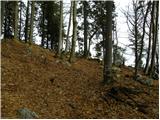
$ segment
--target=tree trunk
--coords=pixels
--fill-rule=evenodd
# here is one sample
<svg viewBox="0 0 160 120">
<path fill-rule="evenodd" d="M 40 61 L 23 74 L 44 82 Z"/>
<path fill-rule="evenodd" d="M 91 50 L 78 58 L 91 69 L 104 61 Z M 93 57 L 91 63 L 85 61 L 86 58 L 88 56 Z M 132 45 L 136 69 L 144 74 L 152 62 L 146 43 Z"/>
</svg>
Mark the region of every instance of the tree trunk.
<svg viewBox="0 0 160 120">
<path fill-rule="evenodd" d="M 21 40 L 21 29 L 22 17 L 22 1 L 20 1 L 20 13 L 19 17 L 20 15 L 20 20 L 19 25 L 20 23 L 19 30 L 19 40 Z"/>
<path fill-rule="evenodd" d="M 135 20 L 134 24 L 135 34 L 134 32 L 135 44 L 135 71 L 134 75 L 135 79 L 136 79 L 138 71 L 139 62 L 138 61 L 138 25 L 137 27 L 138 23 L 137 13 L 137 9 L 135 6 L 134 13 L 135 17 L 134 20 Z"/>
<path fill-rule="evenodd" d="M 45 33 L 44 29 L 45 25 L 44 21 L 45 23 L 45 16 L 44 3 L 42 5 L 42 35 L 41 46 L 44 47 L 44 43 Z"/>
<path fill-rule="evenodd" d="M 71 23 L 72 12 L 72 8 L 73 6 L 71 1 L 70 12 L 69 21 L 67 33 L 66 46 L 65 51 L 65 55 L 69 49 L 69 35 Z"/>
<path fill-rule="evenodd" d="M 137 62 L 139 63 L 141 61 L 142 57 L 143 50 L 144 44 L 144 37 L 146 32 L 145 29 L 145 25 L 147 17 L 150 7 L 150 3 L 149 1 L 146 12 L 144 16 L 143 25 L 143 30 L 141 40 L 141 45 L 139 57 Z"/>
<path fill-rule="evenodd" d="M 30 31 L 29 44 L 32 44 L 33 40 L 33 34 L 34 24 L 34 20 L 35 6 L 35 1 L 32 1 L 31 8 L 31 18 L 30 27 Z"/>
<path fill-rule="evenodd" d="M 61 54 L 63 47 L 62 48 L 63 44 L 63 1 L 60 1 L 60 25 L 59 36 L 58 49 L 58 56 L 61 56 Z"/>
<path fill-rule="evenodd" d="M 5 6 L 5 1 L 0 1 L 1 3 L 1 29 L 0 33 L 2 34 L 2 30 L 4 19 Z"/>
<path fill-rule="evenodd" d="M 29 13 L 29 4 L 30 4 L 28 0 L 27 5 L 26 14 L 25 27 L 25 41 L 27 44 L 28 36 L 28 25 Z"/>
<path fill-rule="evenodd" d="M 150 75 L 151 77 L 154 72 L 155 59 L 156 49 L 156 44 L 158 40 L 157 41 L 158 37 L 158 22 L 159 8 L 159 2 L 157 1 L 153 1 L 153 7 L 155 10 L 155 12 L 153 12 L 153 22 L 154 20 L 153 25 L 153 36 L 152 49 L 152 53 L 151 64 L 150 71 Z M 154 15 L 155 13 L 156 11 L 156 15 Z"/>
<path fill-rule="evenodd" d="M 18 33 L 18 1 L 15 1 L 15 14 L 14 18 L 15 16 L 14 21 L 14 39 L 17 39 Z"/>
<path fill-rule="evenodd" d="M 83 5 L 84 17 L 84 57 L 87 58 L 87 43 L 88 43 L 87 39 L 88 35 L 87 34 L 88 26 L 87 15 L 88 17 L 87 8 L 87 1 L 83 1 Z"/>
<path fill-rule="evenodd" d="M 153 26 L 152 22 L 153 24 L 153 20 L 152 15 L 154 11 L 153 10 L 152 8 L 151 15 L 151 20 L 149 30 L 149 41 L 148 45 L 147 56 L 145 68 L 144 70 L 145 74 L 148 74 L 149 66 L 150 60 L 150 56 L 151 52 L 150 54 L 151 48 L 151 42 L 152 36 Z"/>
<path fill-rule="evenodd" d="M 77 11 L 77 5 L 76 1 L 72 1 L 73 3 L 73 32 L 72 41 L 72 45 L 70 57 L 70 62 L 73 62 L 74 61 L 75 53 L 75 48 L 77 36 L 77 23 L 76 19 Z"/>
<path fill-rule="evenodd" d="M 105 28 L 106 36 L 104 43 L 104 74 L 103 72 L 104 78 L 104 83 L 108 84 L 112 82 L 112 75 L 111 71 L 112 73 L 111 67 L 112 69 L 112 19 L 113 1 L 106 1 L 106 12 L 107 10 L 106 19 L 106 24 Z"/>
</svg>

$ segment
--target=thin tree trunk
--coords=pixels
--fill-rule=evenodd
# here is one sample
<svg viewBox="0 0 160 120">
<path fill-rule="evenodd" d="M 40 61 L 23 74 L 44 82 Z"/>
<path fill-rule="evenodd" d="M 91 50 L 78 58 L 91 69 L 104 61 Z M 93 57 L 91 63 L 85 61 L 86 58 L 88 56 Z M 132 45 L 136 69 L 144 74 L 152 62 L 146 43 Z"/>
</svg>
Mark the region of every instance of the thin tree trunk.
<svg viewBox="0 0 160 120">
<path fill-rule="evenodd" d="M 77 13 L 77 5 L 76 1 L 72 1 L 73 3 L 73 32 L 72 41 L 72 45 L 70 57 L 70 62 L 73 62 L 74 61 L 75 53 L 75 48 L 77 36 L 77 23 L 76 19 Z"/>
<path fill-rule="evenodd" d="M 34 20 L 35 6 L 35 1 L 32 1 L 31 8 L 31 20 L 30 27 L 30 31 L 29 44 L 32 44 L 33 40 L 33 34 L 34 24 Z"/>
<path fill-rule="evenodd" d="M 14 26 L 14 39 L 17 39 L 18 33 L 18 1 L 15 1 L 15 13 Z"/>
<path fill-rule="evenodd" d="M 135 75 L 134 73 L 135 80 L 137 78 L 138 68 L 139 65 L 137 64 L 139 64 L 138 59 L 138 34 L 137 36 L 138 32 L 138 28 L 137 23 L 138 25 L 137 20 L 138 20 L 137 15 L 137 9 L 136 7 L 134 11 L 135 19 L 135 27 L 134 25 L 135 33 L 134 37 L 135 39 Z"/>
<path fill-rule="evenodd" d="M 139 63 L 141 61 L 142 57 L 143 50 L 144 44 L 144 37 L 146 32 L 145 29 L 145 25 L 147 17 L 150 7 L 150 3 L 148 3 L 147 10 L 144 16 L 143 26 L 143 30 L 141 40 L 141 46 L 140 53 L 138 59 L 137 63 L 138 62 Z M 143 12 L 143 11 L 142 10 L 142 12 Z"/>
<path fill-rule="evenodd" d="M 149 30 L 149 38 L 148 47 L 147 56 L 145 68 L 144 70 L 145 74 L 148 74 L 149 66 L 150 60 L 150 56 L 151 52 L 150 54 L 151 50 L 151 41 L 152 37 L 153 23 L 152 25 L 153 21 L 152 15 L 154 12 L 152 8 L 151 15 L 151 20 Z"/>
<path fill-rule="evenodd" d="M 21 29 L 22 17 L 22 1 L 20 1 L 20 20 L 19 33 L 19 40 L 21 40 Z"/>
<path fill-rule="evenodd" d="M 45 20 L 45 16 L 43 15 L 45 15 L 44 4 L 43 2 L 42 7 L 42 35 L 41 46 L 44 47 L 44 43 L 45 33 L 44 34 L 45 30 L 44 32 L 45 23 L 44 25 Z"/>
<path fill-rule="evenodd" d="M 112 11 L 113 1 L 106 1 L 106 9 L 107 13 L 106 18 L 106 27 L 105 25 L 106 32 L 105 30 L 106 34 L 106 37 L 104 41 L 104 74 L 103 72 L 104 78 L 104 83 L 108 84 L 111 83 L 112 79 L 112 75 L 111 71 L 112 73 L 111 67 L 112 69 Z"/>
<path fill-rule="evenodd" d="M 61 56 L 62 48 L 63 50 L 63 44 L 62 46 L 63 42 L 63 1 L 60 1 L 60 25 L 59 36 L 58 49 L 58 56 Z"/>
<path fill-rule="evenodd" d="M 25 26 L 25 41 L 27 44 L 28 36 L 28 25 L 29 13 L 29 0 L 27 3 L 26 15 Z"/>
<path fill-rule="evenodd" d="M 87 57 L 87 42 L 88 44 L 87 37 L 88 37 L 87 33 L 88 27 L 87 14 L 87 1 L 83 1 L 83 5 L 84 17 L 84 57 L 88 58 Z"/>
<path fill-rule="evenodd" d="M 66 46 L 65 50 L 65 54 L 66 54 L 69 48 L 69 35 L 71 23 L 72 12 L 72 8 L 73 6 L 71 1 L 70 12 L 69 21 L 67 33 Z"/>
<path fill-rule="evenodd" d="M 1 3 L 1 29 L 0 33 L 2 34 L 2 30 L 4 19 L 5 6 L 5 1 L 0 1 Z"/>
</svg>

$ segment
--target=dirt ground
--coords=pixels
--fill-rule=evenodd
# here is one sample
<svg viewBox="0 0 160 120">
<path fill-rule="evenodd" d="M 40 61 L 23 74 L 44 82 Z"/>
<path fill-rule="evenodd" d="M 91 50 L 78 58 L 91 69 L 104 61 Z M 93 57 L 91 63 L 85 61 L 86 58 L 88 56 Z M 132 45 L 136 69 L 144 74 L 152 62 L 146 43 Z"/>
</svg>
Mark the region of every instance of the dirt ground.
<svg viewBox="0 0 160 120">
<path fill-rule="evenodd" d="M 2 41 L 1 46 L 1 118 L 17 118 L 17 110 L 21 108 L 27 108 L 37 113 L 40 118 L 78 118 L 103 118 L 107 119 L 112 118 L 116 119 L 121 118 L 159 118 L 159 85 L 158 80 L 154 80 L 152 87 L 148 88 L 147 86 L 140 83 L 136 81 L 132 80 L 133 68 L 126 67 L 122 67 L 113 75 L 116 81 L 110 85 L 102 85 L 103 73 L 103 66 L 95 60 L 87 60 L 81 58 L 77 59 L 75 63 L 71 64 L 63 60 L 56 58 L 54 53 L 46 49 L 40 47 L 36 45 L 29 46 L 29 45 L 18 41 L 9 40 L 5 41 Z M 120 101 L 106 95 L 113 87 L 127 87 L 131 88 L 140 89 L 144 91 L 144 92 L 137 94 L 130 95 L 134 101 L 148 105 L 144 108 L 145 112 L 138 110 L 138 108 L 125 103 L 124 101 Z M 118 96 L 128 99 L 124 94 L 118 92 Z"/>
</svg>

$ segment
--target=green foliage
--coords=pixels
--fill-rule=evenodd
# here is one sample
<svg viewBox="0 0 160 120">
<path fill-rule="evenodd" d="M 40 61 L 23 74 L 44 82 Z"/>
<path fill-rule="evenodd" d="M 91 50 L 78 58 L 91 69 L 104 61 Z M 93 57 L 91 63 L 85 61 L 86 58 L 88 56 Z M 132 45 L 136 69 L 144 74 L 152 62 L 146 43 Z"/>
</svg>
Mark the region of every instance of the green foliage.
<svg viewBox="0 0 160 120">
<path fill-rule="evenodd" d="M 44 41 L 46 44 L 47 38 L 50 43 L 51 43 L 50 46 L 51 49 L 57 50 L 58 46 L 56 45 L 58 45 L 59 33 L 60 25 L 59 27 L 60 23 L 60 7 L 58 3 L 54 1 L 39 1 L 39 4 L 41 9 L 39 19 L 38 31 L 39 31 L 41 37 L 44 33 Z M 44 16 L 44 20 L 43 22 L 43 18 Z M 44 32 L 43 30 L 44 28 Z"/>
</svg>

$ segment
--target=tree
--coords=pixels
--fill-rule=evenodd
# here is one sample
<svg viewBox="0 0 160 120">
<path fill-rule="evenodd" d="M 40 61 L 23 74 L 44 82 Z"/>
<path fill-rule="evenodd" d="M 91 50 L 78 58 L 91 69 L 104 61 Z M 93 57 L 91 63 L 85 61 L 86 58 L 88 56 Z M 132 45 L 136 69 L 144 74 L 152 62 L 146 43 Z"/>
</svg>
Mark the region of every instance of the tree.
<svg viewBox="0 0 160 120">
<path fill-rule="evenodd" d="M 18 1 L 15 1 L 15 13 L 14 26 L 14 38 L 17 39 L 18 33 Z"/>
<path fill-rule="evenodd" d="M 77 36 L 77 23 L 76 19 L 77 11 L 77 2 L 76 1 L 72 1 L 73 3 L 72 2 L 73 6 L 73 30 L 72 43 L 71 51 L 70 58 L 70 62 L 73 62 L 74 61 L 75 53 L 75 48 Z"/>
<path fill-rule="evenodd" d="M 5 7 L 5 1 L 0 1 L 1 3 L 1 33 L 2 35 L 2 30 L 4 19 Z"/>
<path fill-rule="evenodd" d="M 70 11 L 69 20 L 67 34 L 66 43 L 65 54 L 66 54 L 69 48 L 69 35 L 71 23 L 72 11 L 72 6 L 73 6 L 71 1 Z"/>
<path fill-rule="evenodd" d="M 27 44 L 28 36 L 28 27 L 29 13 L 29 6 L 30 2 L 28 1 L 27 3 L 26 14 L 25 27 L 25 32 L 24 30 L 25 34 L 25 41 Z"/>
<path fill-rule="evenodd" d="M 153 34 L 152 32 L 153 36 L 152 49 L 152 55 L 150 69 L 150 75 L 151 77 L 154 73 L 155 62 L 156 50 L 156 46 L 158 39 L 158 22 L 159 8 L 159 2 L 157 1 L 153 1 L 153 6 L 152 7 L 154 8 L 152 8 L 154 12 L 152 14 L 153 24 L 152 22 L 153 26 L 153 32 L 152 30 Z"/>
<path fill-rule="evenodd" d="M 88 46 L 87 48 L 88 44 L 87 46 L 88 40 L 87 42 L 88 38 L 87 31 L 88 33 L 87 29 L 88 31 L 88 22 L 87 18 L 88 14 L 87 7 L 87 1 L 83 1 L 83 5 L 84 19 L 84 24 L 83 22 L 84 26 L 84 57 L 87 57 L 88 48 L 87 50 Z"/>
<path fill-rule="evenodd" d="M 4 38 L 13 38 L 14 37 L 13 34 L 13 30 L 15 26 L 14 27 L 15 24 L 13 23 L 15 23 L 13 18 L 15 18 L 15 13 L 14 15 L 15 11 L 14 7 L 15 8 L 14 6 L 16 5 L 14 3 L 16 2 L 12 1 L 5 1 L 5 12 L 4 27 Z"/>
<path fill-rule="evenodd" d="M 20 1 L 20 3 L 19 7 L 20 5 L 19 10 L 19 14 L 20 12 L 19 17 L 20 21 L 19 22 L 19 41 L 21 39 L 21 35 L 22 23 L 22 7 L 23 9 L 22 5 L 23 3 L 24 2 Z"/>
<path fill-rule="evenodd" d="M 60 57 L 63 47 L 63 1 L 60 1 L 60 23 L 59 36 L 58 49 L 58 54 Z"/>
<path fill-rule="evenodd" d="M 149 27 L 149 37 L 148 46 L 147 53 L 146 64 L 144 70 L 145 74 L 148 74 L 149 66 L 150 60 L 151 46 L 152 37 L 153 23 L 153 19 L 152 15 L 154 11 L 153 12 L 153 7 L 152 10 L 150 14 L 151 19 Z M 151 2 L 147 3 L 150 4 L 151 4 Z"/>
<path fill-rule="evenodd" d="M 145 35 L 146 31 L 146 25 L 147 17 L 149 10 L 150 6 L 148 3 L 146 10 L 145 7 L 146 6 L 144 1 L 132 0 L 132 7 L 128 6 L 128 11 L 123 13 L 125 14 L 123 15 L 125 15 L 127 19 L 127 23 L 129 31 L 129 34 L 130 40 L 132 44 L 129 45 L 132 46 L 133 52 L 134 50 L 135 58 L 135 70 L 134 75 L 135 79 L 137 78 L 138 70 L 141 67 L 142 63 L 141 65 L 143 55 L 144 47 L 144 40 L 146 33 Z"/>
<path fill-rule="evenodd" d="M 104 79 L 104 83 L 105 83 L 109 84 L 112 80 L 111 70 L 112 66 L 112 15 L 113 5 L 113 1 L 106 1 L 106 24 L 105 28 L 106 36 L 104 43 L 104 74 L 103 72 Z"/>
<path fill-rule="evenodd" d="M 29 44 L 32 44 L 33 40 L 33 34 L 34 24 L 34 20 L 35 6 L 35 1 L 32 1 L 31 8 L 31 16 L 30 29 L 29 42 Z"/>
</svg>

